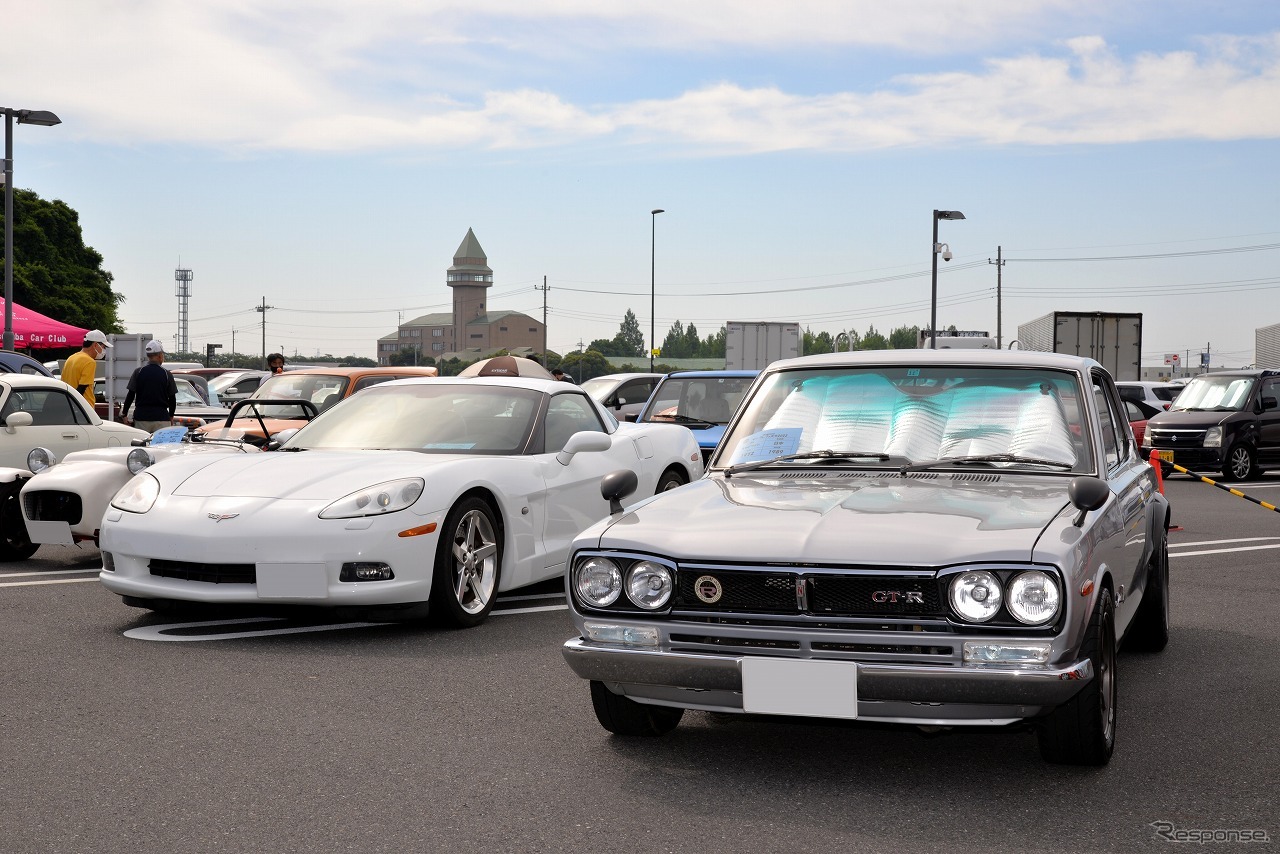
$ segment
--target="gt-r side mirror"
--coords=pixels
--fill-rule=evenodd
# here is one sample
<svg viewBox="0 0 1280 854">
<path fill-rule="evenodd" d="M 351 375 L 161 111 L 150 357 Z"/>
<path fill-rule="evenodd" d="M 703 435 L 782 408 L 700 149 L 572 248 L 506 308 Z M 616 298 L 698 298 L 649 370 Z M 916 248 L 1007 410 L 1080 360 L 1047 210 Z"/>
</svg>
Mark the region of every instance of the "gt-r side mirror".
<svg viewBox="0 0 1280 854">
<path fill-rule="evenodd" d="M 620 513 L 624 510 L 620 501 L 635 492 L 638 485 L 638 477 L 634 471 L 627 469 L 612 472 L 604 476 L 601 481 L 601 495 L 609 502 L 611 515 Z"/>
<path fill-rule="evenodd" d="M 30 426 L 33 422 L 33 417 L 30 412 L 22 411 L 10 413 L 5 420 L 5 431 L 11 434 L 15 432 L 16 428 L 21 427 Z"/>
<path fill-rule="evenodd" d="M 612 446 L 612 441 L 609 435 L 601 432 L 583 431 L 574 434 L 568 439 L 563 448 L 557 455 L 557 460 L 563 465 L 567 465 L 575 454 L 585 452 L 600 452 L 608 450 Z"/>
<path fill-rule="evenodd" d="M 1073 506 L 1080 511 L 1072 522 L 1074 526 L 1081 527 L 1087 513 L 1103 506 L 1111 495 L 1110 489 L 1104 481 L 1098 478 L 1090 476 L 1080 476 L 1072 479 L 1068 488 L 1068 496 Z"/>
</svg>

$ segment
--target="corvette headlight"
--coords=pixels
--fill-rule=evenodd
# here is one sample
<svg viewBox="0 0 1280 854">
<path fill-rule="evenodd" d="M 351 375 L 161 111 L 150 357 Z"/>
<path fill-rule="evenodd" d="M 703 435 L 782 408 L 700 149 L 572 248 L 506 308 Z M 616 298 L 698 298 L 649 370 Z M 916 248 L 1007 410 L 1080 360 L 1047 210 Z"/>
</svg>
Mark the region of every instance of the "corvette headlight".
<svg viewBox="0 0 1280 854">
<path fill-rule="evenodd" d="M 1221 426 L 1209 427 L 1204 436 L 1203 443 L 1203 447 L 1221 447 L 1223 435 L 1223 431 Z"/>
<path fill-rule="evenodd" d="M 324 519 L 334 519 L 381 515 L 399 511 L 410 507 L 422 494 L 425 484 L 422 478 L 406 478 L 375 485 L 348 495 L 328 505 L 318 516 Z"/>
<path fill-rule="evenodd" d="M 993 573 L 986 571 L 964 572 L 957 576 L 950 585 L 950 603 L 956 614 L 966 621 L 975 622 L 984 622 L 990 619 L 999 611 L 1003 596 L 1001 584 Z"/>
<path fill-rule="evenodd" d="M 150 451 L 142 447 L 137 447 L 130 450 L 127 456 L 126 461 L 127 468 L 131 473 L 136 475 L 152 465 L 155 461 Z"/>
<path fill-rule="evenodd" d="M 116 494 L 111 501 L 111 506 L 130 513 L 145 514 L 151 509 L 160 492 L 160 484 L 154 476 L 146 473 L 142 473 L 128 481 Z"/>
<path fill-rule="evenodd" d="M 38 447 L 31 450 L 27 456 L 27 466 L 32 472 L 37 474 L 46 470 L 56 464 L 57 460 L 56 456 L 51 450 L 42 447 Z"/>
<path fill-rule="evenodd" d="M 1041 571 L 1027 571 L 1016 576 L 1009 585 L 1006 606 L 1011 614 L 1020 622 L 1030 625 L 1043 625 L 1054 619 L 1058 612 L 1061 598 L 1057 585 L 1051 576 Z"/>
<path fill-rule="evenodd" d="M 593 607 L 606 607 L 614 603 L 619 597 L 622 591 L 622 575 L 617 564 L 608 558 L 595 557 L 576 565 L 574 573 L 575 589 L 579 597 L 584 603 Z"/>
<path fill-rule="evenodd" d="M 671 571 L 664 565 L 650 561 L 642 561 L 632 566 L 627 572 L 626 583 L 628 598 L 637 606 L 646 610 L 656 610 L 663 607 L 670 600 L 674 587 Z"/>
</svg>

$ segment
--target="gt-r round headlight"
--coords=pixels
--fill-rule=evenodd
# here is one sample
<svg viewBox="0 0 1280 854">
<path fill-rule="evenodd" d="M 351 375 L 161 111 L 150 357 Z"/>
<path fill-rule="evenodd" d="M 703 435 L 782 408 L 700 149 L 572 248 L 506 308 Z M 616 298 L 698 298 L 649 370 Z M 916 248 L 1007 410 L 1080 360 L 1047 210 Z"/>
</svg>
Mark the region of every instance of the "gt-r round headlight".
<svg viewBox="0 0 1280 854">
<path fill-rule="evenodd" d="M 964 620 L 972 622 L 986 622 L 999 611 L 1003 596 L 1000 582 L 993 573 L 985 571 L 963 572 L 953 580 L 950 587 L 950 602 L 955 613 Z"/>
<path fill-rule="evenodd" d="M 30 471 L 37 474 L 46 470 L 56 464 L 57 460 L 56 456 L 51 450 L 41 447 L 36 447 L 29 452 L 27 456 L 27 465 Z"/>
<path fill-rule="evenodd" d="M 380 515 L 399 511 L 408 508 L 422 495 L 425 485 L 423 479 L 414 477 L 378 484 L 346 496 L 332 503 L 322 510 L 318 517 L 325 519 L 336 519 Z"/>
<path fill-rule="evenodd" d="M 616 563 L 608 558 L 594 557 L 578 565 L 575 570 L 575 588 L 579 597 L 584 603 L 594 607 L 606 607 L 614 603 L 622 592 L 622 575 Z"/>
<path fill-rule="evenodd" d="M 1060 592 L 1052 576 L 1043 572 L 1034 570 L 1021 573 L 1015 577 L 1009 585 L 1006 608 L 1020 622 L 1030 625 L 1042 625 L 1056 618 L 1060 604 Z"/>
<path fill-rule="evenodd" d="M 141 447 L 137 447 L 130 450 L 126 459 L 126 464 L 129 471 L 133 474 L 137 474 L 154 464 L 155 460 L 151 453 L 145 448 Z"/>
<path fill-rule="evenodd" d="M 143 515 L 151 509 L 160 492 L 160 484 L 154 476 L 144 472 L 129 480 L 116 494 L 111 502 L 111 506 L 124 511 Z"/>
<path fill-rule="evenodd" d="M 627 574 L 626 585 L 628 598 L 637 606 L 646 610 L 656 610 L 666 605 L 672 594 L 674 587 L 671 571 L 664 565 L 649 561 L 641 561 L 630 568 Z"/>
</svg>

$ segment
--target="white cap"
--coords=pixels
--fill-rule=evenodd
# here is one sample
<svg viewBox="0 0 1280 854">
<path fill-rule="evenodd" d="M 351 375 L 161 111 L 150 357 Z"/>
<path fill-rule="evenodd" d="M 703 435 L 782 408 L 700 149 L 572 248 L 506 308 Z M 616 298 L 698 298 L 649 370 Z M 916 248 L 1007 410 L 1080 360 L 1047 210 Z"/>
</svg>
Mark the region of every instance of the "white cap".
<svg viewBox="0 0 1280 854">
<path fill-rule="evenodd" d="M 95 329 L 85 334 L 84 342 L 86 345 L 92 343 L 99 343 L 108 348 L 114 347 L 102 331 Z"/>
<path fill-rule="evenodd" d="M 152 339 L 145 344 L 145 353 L 148 354 L 164 353 L 162 342 L 156 339 Z"/>
</svg>

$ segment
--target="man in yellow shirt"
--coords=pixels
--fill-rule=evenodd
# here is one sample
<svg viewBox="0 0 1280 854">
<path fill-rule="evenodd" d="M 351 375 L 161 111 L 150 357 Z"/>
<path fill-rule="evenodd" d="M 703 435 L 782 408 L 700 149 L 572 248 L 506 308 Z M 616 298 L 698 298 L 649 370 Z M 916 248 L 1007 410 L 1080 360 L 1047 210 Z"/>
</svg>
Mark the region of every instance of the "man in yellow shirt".
<svg viewBox="0 0 1280 854">
<path fill-rule="evenodd" d="M 82 350 L 66 360 L 61 373 L 61 380 L 75 388 L 88 402 L 91 409 L 96 402 L 94 384 L 96 372 L 96 361 L 104 355 L 107 349 L 113 346 L 102 331 L 94 329 L 85 335 Z"/>
</svg>

